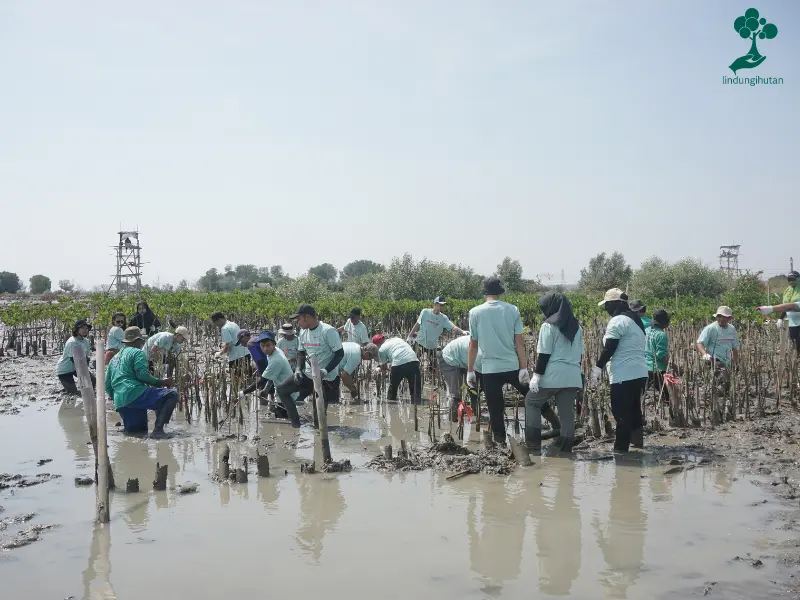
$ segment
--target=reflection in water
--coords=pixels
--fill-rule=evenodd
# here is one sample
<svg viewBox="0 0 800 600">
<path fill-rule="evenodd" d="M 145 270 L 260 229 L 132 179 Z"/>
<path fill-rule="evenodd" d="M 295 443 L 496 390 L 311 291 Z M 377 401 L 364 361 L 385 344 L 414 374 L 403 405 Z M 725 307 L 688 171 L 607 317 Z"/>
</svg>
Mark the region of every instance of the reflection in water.
<svg viewBox="0 0 800 600">
<path fill-rule="evenodd" d="M 608 568 L 600 573 L 600 580 L 609 598 L 627 598 L 627 589 L 637 581 L 642 568 L 646 527 L 646 517 L 642 504 L 640 470 L 623 466 L 617 464 L 614 474 L 614 483 L 611 490 L 608 522 L 603 526 L 595 516 L 592 523 L 598 543 Z"/>
<path fill-rule="evenodd" d="M 110 581 L 111 569 L 110 559 L 111 529 L 109 524 L 101 525 L 95 523 L 93 532 L 87 568 L 82 572 L 82 578 L 84 590 L 83 600 L 115 600 L 117 596 Z"/>
<path fill-rule="evenodd" d="M 257 483 L 257 496 L 260 502 L 264 503 L 267 512 L 274 513 L 277 509 L 277 502 L 279 498 L 279 488 L 278 479 L 275 477 L 259 477 Z"/>
<path fill-rule="evenodd" d="M 300 548 L 309 553 L 317 563 L 322 555 L 323 541 L 326 532 L 335 530 L 339 520 L 342 516 L 346 507 L 337 476 L 332 476 L 315 475 L 310 477 L 302 476 L 296 478 L 300 500 L 301 519 L 297 532 L 297 541 Z"/>
<path fill-rule="evenodd" d="M 84 462 L 93 457 L 93 451 L 88 430 L 88 426 L 84 421 L 83 411 L 73 411 L 63 410 L 58 412 L 58 421 L 64 432 L 68 449 L 73 451 L 78 462 Z"/>
<path fill-rule="evenodd" d="M 568 595 L 573 582 L 577 579 L 581 564 L 581 521 L 580 512 L 574 496 L 574 471 L 571 463 L 567 463 L 567 468 L 558 470 L 545 477 L 542 486 L 542 498 L 532 503 L 531 513 L 536 523 L 535 534 L 539 564 L 540 589 L 543 593 L 555 596 L 563 596 Z M 552 488 L 555 484 L 554 494 Z"/>
</svg>

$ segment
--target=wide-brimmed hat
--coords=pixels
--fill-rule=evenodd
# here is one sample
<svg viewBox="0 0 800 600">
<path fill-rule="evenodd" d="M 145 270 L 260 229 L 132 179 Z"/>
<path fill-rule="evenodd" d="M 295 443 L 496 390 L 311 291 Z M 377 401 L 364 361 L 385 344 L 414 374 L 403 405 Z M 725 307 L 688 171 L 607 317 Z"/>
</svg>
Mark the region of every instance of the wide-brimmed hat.
<svg viewBox="0 0 800 600">
<path fill-rule="evenodd" d="M 637 313 L 646 310 L 646 305 L 642 301 L 638 300 L 632 300 L 629 304 L 630 310 Z"/>
<path fill-rule="evenodd" d="M 624 293 L 621 289 L 617 288 L 611 288 L 606 292 L 602 301 L 598 303 L 598 306 L 604 306 L 607 302 L 618 301 L 623 300 Z"/>
<path fill-rule="evenodd" d="M 295 330 L 292 324 L 288 323 L 284 323 L 281 327 L 281 334 L 286 335 L 295 335 Z"/>
<path fill-rule="evenodd" d="M 178 326 L 175 330 L 174 335 L 181 335 L 186 342 L 190 341 L 189 340 L 189 331 L 187 327 L 183 326 Z"/>
<path fill-rule="evenodd" d="M 653 312 L 653 322 L 662 327 L 667 327 L 670 321 L 670 315 L 666 310 L 660 309 Z"/>
<path fill-rule="evenodd" d="M 379 350 L 377 346 L 373 343 L 366 343 L 362 348 L 362 353 L 366 354 L 370 359 L 375 360 L 379 359 Z"/>
<path fill-rule="evenodd" d="M 140 328 L 136 326 L 132 326 L 127 328 L 124 332 L 123 341 L 125 343 L 133 343 L 138 340 L 142 340 L 144 339 Z"/>
<path fill-rule="evenodd" d="M 494 296 L 502 294 L 505 292 L 505 288 L 504 288 L 500 279 L 496 277 L 489 277 L 484 280 L 483 285 L 483 296 Z"/>
<path fill-rule="evenodd" d="M 237 334 L 237 341 L 236 346 L 242 345 L 242 337 L 246 336 L 250 336 L 251 334 L 250 330 L 246 329 L 240 329 Z"/>
<path fill-rule="evenodd" d="M 76 321 L 72 330 L 73 335 L 77 335 L 77 330 L 84 326 L 91 330 L 92 326 L 89 324 L 87 320 L 83 319 Z"/>
<path fill-rule="evenodd" d="M 720 316 L 729 317 L 733 317 L 733 313 L 732 309 L 728 306 L 722 306 L 718 307 L 717 311 L 712 315 L 715 317 Z"/>
</svg>

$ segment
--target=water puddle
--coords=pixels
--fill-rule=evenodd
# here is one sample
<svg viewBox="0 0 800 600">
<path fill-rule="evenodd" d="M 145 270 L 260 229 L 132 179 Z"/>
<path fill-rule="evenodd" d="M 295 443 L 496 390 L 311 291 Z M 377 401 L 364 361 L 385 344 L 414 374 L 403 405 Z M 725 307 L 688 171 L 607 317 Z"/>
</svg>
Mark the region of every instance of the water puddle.
<svg viewBox="0 0 800 600">
<path fill-rule="evenodd" d="M 0 553 L 0 575 L 4 588 L 16 590 L 14 598 L 216 598 L 249 595 L 368 598 L 670 598 L 708 595 L 713 598 L 778 597 L 776 547 L 795 536 L 767 518 L 782 507 L 731 465 L 704 466 L 670 476 L 647 460 L 576 461 L 560 458 L 537 458 L 533 467 L 516 469 L 510 476 L 471 475 L 447 482 L 446 474 L 429 471 L 384 474 L 362 468 L 384 444 L 423 439 L 424 424 L 415 435 L 410 406 L 370 405 L 357 409 L 331 407 L 329 414 L 333 458 L 349 458 L 356 468 L 348 474 L 300 474 L 300 464 L 315 459 L 314 431 L 304 427 L 298 436 L 287 426 L 265 423 L 230 430 L 238 439 L 216 440 L 228 433 L 227 424 L 216 435 L 176 414 L 178 435 L 162 442 L 128 438 L 114 431 L 108 437 L 116 484 L 124 490 L 127 478 L 139 478 L 141 492 L 112 494 L 110 527 L 93 527 L 95 487 L 80 487 L 73 479 L 92 475 L 93 456 L 82 414 L 28 407 L 18 416 L 0 416 L 0 473 L 19 474 L 29 479 L 44 471 L 62 476 L 39 485 L 0 490 L 0 519 L 35 513 L 24 525 L 52 525 L 35 544 Z M 231 447 L 231 464 L 239 466 L 242 455 L 255 456 L 255 440 L 270 456 L 272 477 L 259 479 L 252 468 L 247 485 L 211 481 L 223 444 Z M 168 466 L 168 491 L 151 491 L 157 463 Z M 173 487 L 191 481 L 200 484 L 197 493 L 182 495 Z M 764 557 L 763 565 L 755 568 L 749 560 Z"/>
</svg>

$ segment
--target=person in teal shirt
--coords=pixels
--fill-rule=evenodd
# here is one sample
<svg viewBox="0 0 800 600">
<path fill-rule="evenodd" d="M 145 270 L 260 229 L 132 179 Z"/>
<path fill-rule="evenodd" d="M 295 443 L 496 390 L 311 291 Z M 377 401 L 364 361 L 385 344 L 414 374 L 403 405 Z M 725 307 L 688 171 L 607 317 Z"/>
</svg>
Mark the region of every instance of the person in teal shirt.
<svg viewBox="0 0 800 600">
<path fill-rule="evenodd" d="M 646 332 L 645 349 L 646 361 L 648 372 L 648 380 L 645 391 L 651 386 L 655 388 L 660 398 L 667 402 L 669 398 L 668 391 L 664 384 L 664 375 L 668 368 L 669 357 L 667 328 L 670 321 L 670 317 L 666 310 L 658 310 L 653 313 L 653 324 Z"/>
<path fill-rule="evenodd" d="M 257 388 L 263 388 L 262 396 L 269 394 L 279 385 L 293 376 L 293 369 L 284 353 L 277 347 L 275 335 L 272 331 L 263 331 L 251 342 L 257 344 L 267 359 L 266 367 L 262 372 L 259 379 L 245 390 L 244 393 L 250 393 Z M 277 418 L 290 418 L 287 410 L 282 404 L 273 406 L 272 410 Z M 296 402 L 300 395 L 297 391 L 289 395 L 296 411 Z"/>
<path fill-rule="evenodd" d="M 368 342 L 362 346 L 358 343 L 354 342 L 345 342 L 342 344 L 344 352 L 344 357 L 339 365 L 339 370 L 341 381 L 350 392 L 353 402 L 359 401 L 360 394 L 356 380 L 356 373 L 362 360 L 370 360 L 371 348 L 368 352 L 368 347 L 373 345 Z"/>
<path fill-rule="evenodd" d="M 569 301 L 564 294 L 553 292 L 539 298 L 539 305 L 545 317 L 539 332 L 536 363 L 525 399 L 525 431 L 526 445 L 529 452 L 541 453 L 541 424 L 542 410 L 550 398 L 554 398 L 561 423 L 560 435 L 553 444 L 561 452 L 571 452 L 574 441 L 575 400 L 582 387 L 581 364 L 583 349 L 582 328 L 574 315 Z"/>
<path fill-rule="evenodd" d="M 408 382 L 410 395 L 412 403 L 420 405 L 422 388 L 421 375 L 419 359 L 411 346 L 400 338 L 385 339 L 383 335 L 378 334 L 373 337 L 365 357 L 380 362 L 380 371 L 389 370 L 390 376 L 387 400 L 396 401 L 399 387 L 404 378 Z"/>
<path fill-rule="evenodd" d="M 468 364 L 468 353 L 470 336 L 466 334 L 454 339 L 438 352 L 437 358 L 440 371 L 450 397 L 450 416 L 452 422 L 458 422 L 458 406 L 461 400 L 461 394 L 462 384 L 465 382 Z M 474 368 L 478 379 L 482 381 L 482 356 L 479 351 L 475 361 Z"/>
<path fill-rule="evenodd" d="M 351 310 L 349 318 L 345 325 L 337 329 L 339 333 L 347 336 L 347 341 L 356 343 L 362 345 L 370 342 L 370 337 L 367 328 L 362 319 L 362 312 L 361 308 L 356 307 Z"/>
<path fill-rule="evenodd" d="M 696 346 L 704 361 L 715 362 L 726 368 L 730 368 L 732 360 L 738 360 L 739 344 L 738 334 L 735 328 L 731 323 L 733 318 L 732 308 L 725 306 L 720 306 L 714 316 L 716 320 L 703 329 L 697 341 Z"/>
<path fill-rule="evenodd" d="M 294 327 L 291 323 L 285 323 L 281 326 L 280 337 L 277 342 L 277 347 L 284 353 L 293 369 L 295 368 L 297 360 L 297 355 L 299 347 L 299 340 L 296 334 Z"/>
<path fill-rule="evenodd" d="M 632 300 L 629 305 L 630 306 L 630 310 L 638 315 L 644 326 L 646 332 L 652 325 L 652 321 L 646 314 L 646 305 L 639 300 Z"/>
<path fill-rule="evenodd" d="M 105 360 L 105 364 L 108 364 L 111 359 L 123 346 L 123 341 L 124 331 L 127 326 L 125 313 L 117 312 L 112 315 L 112 326 L 109 330 L 107 337 Z"/>
<path fill-rule="evenodd" d="M 105 378 L 105 390 L 114 403 L 114 407 L 121 417 L 124 429 L 127 433 L 144 433 L 148 432 L 147 411 L 152 409 L 156 414 L 155 424 L 150 438 L 166 438 L 164 427 L 170 420 L 179 397 L 177 390 L 172 389 L 173 383 L 171 378 L 159 379 L 150 374 L 147 363 L 147 358 L 143 348 L 145 343 L 140 328 L 133 326 L 125 330 L 122 350 L 114 356 L 108 366 Z"/>
<path fill-rule="evenodd" d="M 406 341 L 411 345 L 415 334 L 417 334 L 417 343 L 424 349 L 430 352 L 437 349 L 440 336 L 446 330 L 451 330 L 458 335 L 463 335 L 464 331 L 454 325 L 447 316 L 442 311 L 446 304 L 445 298 L 441 296 L 437 296 L 433 302 L 433 308 L 426 308 L 422 310 Z"/>
<path fill-rule="evenodd" d="M 65 342 L 62 355 L 56 366 L 56 373 L 58 378 L 67 394 L 76 396 L 80 395 L 76 382 L 77 373 L 73 357 L 73 351 L 76 346 L 82 346 L 88 366 L 91 358 L 90 342 L 87 338 L 91 327 L 86 320 L 80 320 L 75 323 L 72 332 L 72 336 Z M 96 386 L 96 379 L 94 374 L 90 373 L 93 388 Z"/>
</svg>

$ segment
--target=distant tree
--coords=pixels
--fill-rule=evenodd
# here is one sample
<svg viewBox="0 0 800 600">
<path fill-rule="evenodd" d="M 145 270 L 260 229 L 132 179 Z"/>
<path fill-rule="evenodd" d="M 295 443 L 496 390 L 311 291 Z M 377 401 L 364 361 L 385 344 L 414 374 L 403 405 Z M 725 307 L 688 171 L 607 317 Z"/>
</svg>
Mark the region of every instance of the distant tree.
<svg viewBox="0 0 800 600">
<path fill-rule="evenodd" d="M 42 275 L 34 275 L 29 279 L 29 283 L 30 293 L 35 294 L 43 294 L 43 293 L 51 290 L 52 283 L 49 277 Z"/>
<path fill-rule="evenodd" d="M 704 265 L 701 261 L 690 258 L 683 259 L 671 264 L 658 257 L 651 257 L 643 262 L 640 268 L 635 271 L 631 280 L 632 291 L 637 296 L 660 298 L 672 297 L 677 293 L 682 296 L 717 297 L 725 291 L 729 284 L 725 276 L 720 270 Z"/>
<path fill-rule="evenodd" d="M 522 278 L 523 270 L 520 262 L 507 256 L 503 260 L 497 267 L 495 274 L 502 281 L 507 292 L 511 293 L 516 292 L 521 292 L 525 291 L 525 285 Z"/>
<path fill-rule="evenodd" d="M 335 281 L 337 276 L 337 270 L 331 263 L 323 263 L 309 269 L 308 274 L 316 277 L 326 283 L 331 283 Z"/>
<path fill-rule="evenodd" d="M 67 293 L 72 292 L 75 288 L 75 284 L 71 281 L 67 279 L 63 279 L 58 281 L 59 288 L 63 291 Z"/>
<path fill-rule="evenodd" d="M 168 292 L 173 292 L 175 288 L 174 287 L 171 283 L 165 283 L 160 287 L 160 291 L 170 293 Z"/>
<path fill-rule="evenodd" d="M 0 274 L 0 293 L 16 293 L 22 290 L 23 286 L 21 281 L 17 274 L 12 272 L 2 271 Z"/>
<path fill-rule="evenodd" d="M 603 291 L 615 287 L 623 289 L 631 279 L 632 269 L 626 262 L 624 256 L 618 252 L 614 252 L 611 256 L 601 253 L 590 259 L 589 265 L 581 271 L 579 286 L 583 291 Z"/>
<path fill-rule="evenodd" d="M 179 291 L 183 291 L 188 289 L 189 287 L 188 281 L 186 279 L 182 279 L 178 284 L 177 289 Z"/>
<path fill-rule="evenodd" d="M 292 280 L 284 270 L 282 266 L 278 265 L 275 265 L 269 268 L 269 272 L 271 280 L 272 286 L 279 286 Z"/>
<path fill-rule="evenodd" d="M 343 279 L 347 279 L 355 277 L 359 277 L 370 274 L 379 273 L 385 271 L 385 267 L 382 265 L 373 261 L 364 259 L 360 259 L 347 264 L 341 271 L 340 276 Z"/>
<path fill-rule="evenodd" d="M 289 281 L 279 286 L 276 290 L 277 295 L 283 299 L 295 302 L 303 302 L 312 303 L 325 297 L 329 296 L 331 292 L 325 282 L 313 275 L 307 275 Z"/>
<path fill-rule="evenodd" d="M 220 284 L 221 276 L 216 268 L 209 269 L 198 281 L 197 284 L 198 289 L 202 291 L 220 291 L 221 287 Z"/>
</svg>

